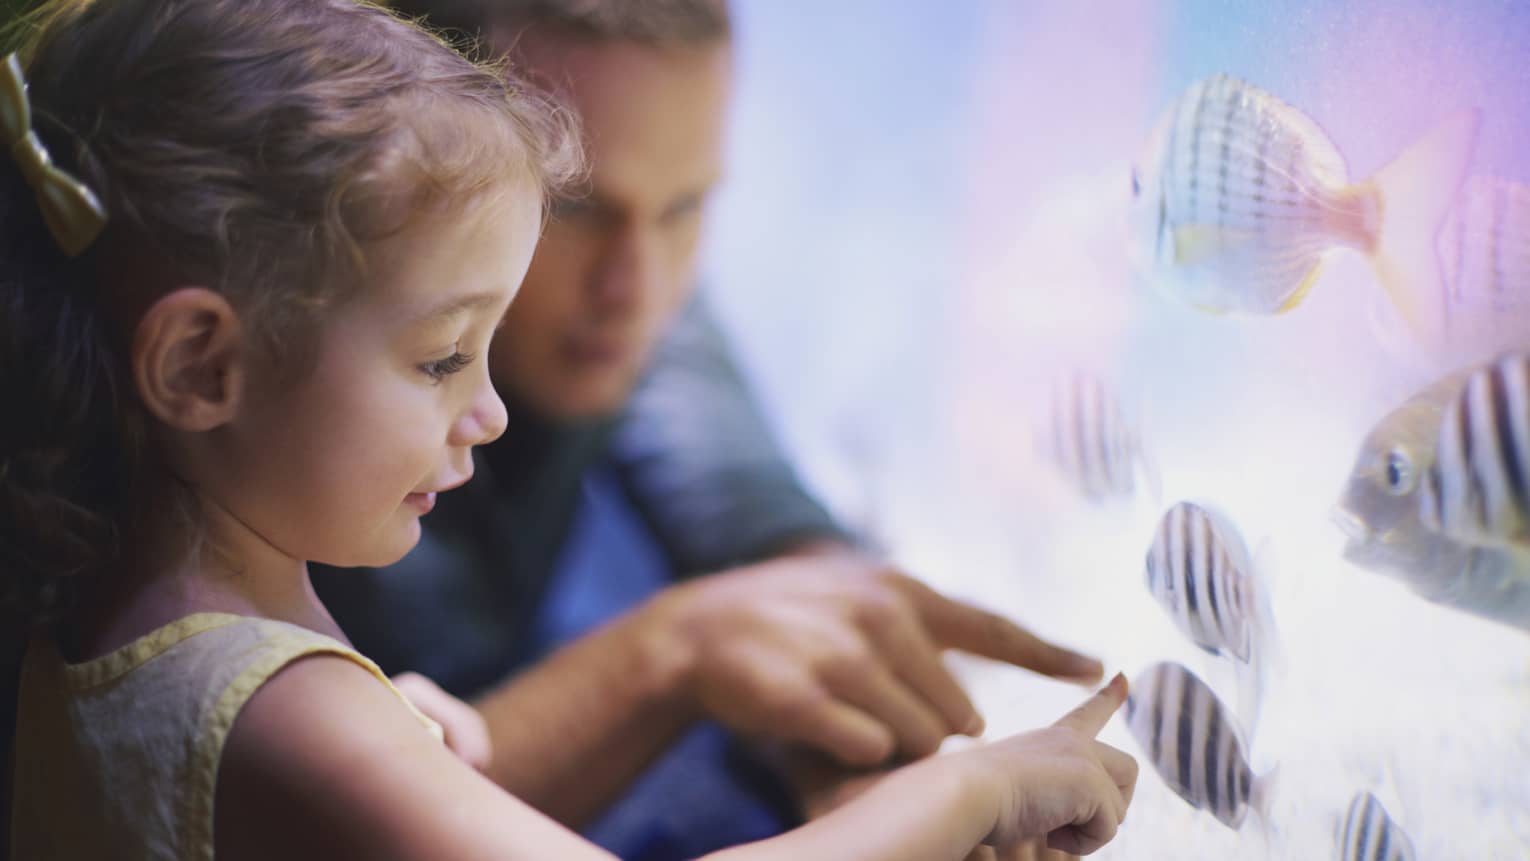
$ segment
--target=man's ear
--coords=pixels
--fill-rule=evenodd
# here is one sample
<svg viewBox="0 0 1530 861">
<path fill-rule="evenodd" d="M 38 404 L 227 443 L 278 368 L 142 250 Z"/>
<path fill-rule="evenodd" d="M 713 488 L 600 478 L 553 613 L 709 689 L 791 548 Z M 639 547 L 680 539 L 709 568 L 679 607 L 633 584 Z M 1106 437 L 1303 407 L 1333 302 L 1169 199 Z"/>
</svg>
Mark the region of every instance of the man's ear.
<svg viewBox="0 0 1530 861">
<path fill-rule="evenodd" d="M 240 318 L 224 296 L 202 287 L 187 287 L 173 291 L 154 302 L 141 319 L 134 334 L 130 358 L 138 394 L 148 411 L 169 427 L 186 432 L 208 431 L 229 422 L 238 413 L 246 378 L 244 340 Z"/>
</svg>

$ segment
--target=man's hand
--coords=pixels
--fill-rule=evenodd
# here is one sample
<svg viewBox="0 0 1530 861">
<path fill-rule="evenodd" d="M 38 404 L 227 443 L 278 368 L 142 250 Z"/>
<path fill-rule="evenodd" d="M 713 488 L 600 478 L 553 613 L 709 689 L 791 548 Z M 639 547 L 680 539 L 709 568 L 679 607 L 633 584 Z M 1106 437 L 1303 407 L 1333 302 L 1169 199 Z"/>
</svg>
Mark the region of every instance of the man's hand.
<svg viewBox="0 0 1530 861">
<path fill-rule="evenodd" d="M 1042 640 L 1003 617 L 945 597 L 912 578 L 855 555 L 842 553 L 789 556 L 731 572 L 702 578 L 671 589 L 651 607 L 687 656 L 686 692 L 699 709 L 734 730 L 809 745 L 853 766 L 882 764 L 896 754 L 915 759 L 933 753 L 948 734 L 980 734 L 984 722 L 940 658 L 944 649 L 956 649 L 1071 681 L 1094 683 L 1103 674 L 1100 662 Z"/>
</svg>

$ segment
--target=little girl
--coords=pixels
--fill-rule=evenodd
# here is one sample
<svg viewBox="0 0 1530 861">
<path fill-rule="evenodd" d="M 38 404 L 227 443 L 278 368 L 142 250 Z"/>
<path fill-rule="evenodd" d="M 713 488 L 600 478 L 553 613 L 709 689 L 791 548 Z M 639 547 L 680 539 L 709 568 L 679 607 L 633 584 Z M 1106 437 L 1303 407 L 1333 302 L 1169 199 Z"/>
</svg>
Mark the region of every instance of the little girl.
<svg viewBox="0 0 1530 861">
<path fill-rule="evenodd" d="M 382 567 L 410 550 L 436 497 L 471 478 L 470 449 L 502 433 L 506 415 L 490 384 L 484 353 L 529 264 L 547 191 L 576 169 L 574 138 L 557 110 L 381 9 L 351 0 L 53 0 L 25 24 L 22 49 L 0 64 L 0 602 L 34 631 L 22 671 L 13 771 L 12 850 L 15 858 L 599 858 L 608 856 L 502 791 L 445 749 L 437 728 L 347 643 L 311 590 L 305 560 Z M 1045 834 L 1061 850 L 1088 853 L 1112 838 L 1133 792 L 1132 758 L 1092 739 L 1125 697 L 1120 679 L 1051 728 L 907 767 L 826 817 L 774 840 L 721 852 L 717 858 L 961 858 L 981 843 L 1004 845 Z"/>
</svg>

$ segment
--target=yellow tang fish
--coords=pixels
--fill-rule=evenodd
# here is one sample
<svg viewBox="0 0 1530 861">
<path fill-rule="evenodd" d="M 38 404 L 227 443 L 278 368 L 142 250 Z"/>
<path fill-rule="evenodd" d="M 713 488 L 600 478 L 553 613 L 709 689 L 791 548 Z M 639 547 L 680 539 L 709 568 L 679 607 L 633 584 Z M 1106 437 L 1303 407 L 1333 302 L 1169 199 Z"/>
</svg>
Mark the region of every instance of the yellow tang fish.
<svg viewBox="0 0 1530 861">
<path fill-rule="evenodd" d="M 1226 75 L 1217 75 L 1194 84 L 1176 100 L 1158 124 L 1132 174 L 1131 257 L 1156 285 L 1191 305 L 1219 313 L 1273 315 L 1296 307 L 1316 280 L 1323 254 L 1343 246 L 1367 254 L 1387 291 L 1414 327 L 1433 338 L 1440 323 L 1434 310 L 1442 293 L 1440 264 L 1435 241 L 1467 170 L 1480 118 L 1475 108 L 1453 115 L 1367 181 L 1351 183 L 1344 160 L 1322 129 L 1302 112 L 1261 89 Z"/>
</svg>

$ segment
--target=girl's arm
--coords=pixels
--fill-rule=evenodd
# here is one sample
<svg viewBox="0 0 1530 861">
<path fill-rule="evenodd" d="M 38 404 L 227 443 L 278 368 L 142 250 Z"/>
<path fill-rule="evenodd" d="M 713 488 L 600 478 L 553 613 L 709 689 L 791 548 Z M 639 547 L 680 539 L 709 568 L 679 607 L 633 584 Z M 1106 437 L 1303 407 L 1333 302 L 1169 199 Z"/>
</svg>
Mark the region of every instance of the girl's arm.
<svg viewBox="0 0 1530 861">
<path fill-rule="evenodd" d="M 560 859 L 588 861 L 613 857 L 496 787 L 428 735 L 397 698 L 360 666 L 338 656 L 315 656 L 296 661 L 275 675 L 250 698 L 231 730 L 219 770 L 215 831 L 216 853 L 220 859 L 365 857 L 375 859 Z M 716 854 L 713 861 L 753 861 L 829 857 L 958 861 L 983 840 L 1004 844 L 1051 831 L 1054 847 L 1084 853 L 1111 838 L 1129 800 L 1136 767 L 1129 757 L 1092 739 L 1125 697 L 1125 684 L 1118 679 L 1055 727 L 907 767 L 841 809 L 790 834 Z"/>
<path fill-rule="evenodd" d="M 215 855 L 220 859 L 309 859 L 364 858 L 388 861 L 411 859 L 470 859 L 614 861 L 613 857 L 502 790 L 435 740 L 393 694 L 365 669 L 340 656 L 318 655 L 297 660 L 274 675 L 246 702 L 229 734 L 219 770 L 215 808 Z"/>
<path fill-rule="evenodd" d="M 714 854 L 710 861 L 758 861 L 762 859 L 849 857 L 890 861 L 963 860 L 980 843 L 1007 847 L 1044 834 L 1050 848 L 1081 855 L 1092 853 L 1113 838 L 1130 802 L 1138 770 L 1133 757 L 1094 739 L 1127 696 L 1125 679 L 1119 677 L 1053 726 L 957 753 L 925 760 L 895 771 L 846 804 L 796 830 L 767 841 Z"/>
</svg>

